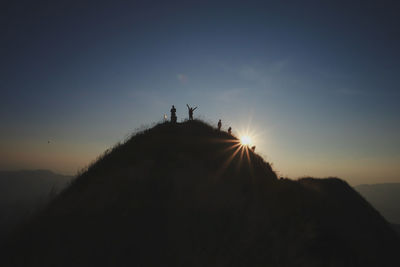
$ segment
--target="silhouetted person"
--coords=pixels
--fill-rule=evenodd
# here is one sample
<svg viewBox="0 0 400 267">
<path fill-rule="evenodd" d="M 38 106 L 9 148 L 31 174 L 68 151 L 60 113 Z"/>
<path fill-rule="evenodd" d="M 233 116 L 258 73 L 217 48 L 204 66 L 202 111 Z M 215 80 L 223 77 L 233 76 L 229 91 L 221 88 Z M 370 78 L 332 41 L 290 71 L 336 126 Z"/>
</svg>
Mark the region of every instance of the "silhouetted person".
<svg viewBox="0 0 400 267">
<path fill-rule="evenodd" d="M 171 121 L 172 123 L 176 123 L 177 121 L 176 110 L 174 106 L 175 105 L 172 105 L 171 112 Z"/>
<path fill-rule="evenodd" d="M 221 118 L 218 123 L 218 131 L 220 131 L 222 126 Z"/>
<path fill-rule="evenodd" d="M 228 129 L 228 133 L 231 134 L 232 132 L 232 128 L 230 126 Z"/>
<path fill-rule="evenodd" d="M 193 113 L 196 108 L 197 110 L 197 107 L 193 108 L 191 107 L 187 104 L 189 115 L 189 120 L 193 120 Z"/>
</svg>

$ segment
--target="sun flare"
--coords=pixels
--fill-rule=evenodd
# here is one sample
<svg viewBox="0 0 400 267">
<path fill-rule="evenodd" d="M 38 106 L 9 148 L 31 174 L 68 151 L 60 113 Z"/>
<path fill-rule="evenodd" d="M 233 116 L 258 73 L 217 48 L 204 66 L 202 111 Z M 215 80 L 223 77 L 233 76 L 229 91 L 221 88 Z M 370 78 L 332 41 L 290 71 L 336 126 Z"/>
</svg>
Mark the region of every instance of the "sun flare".
<svg viewBox="0 0 400 267">
<path fill-rule="evenodd" d="M 252 142 L 251 143 L 251 138 L 247 135 L 243 135 L 245 136 L 241 136 L 240 139 L 241 145 L 246 146 L 250 146 Z"/>
</svg>

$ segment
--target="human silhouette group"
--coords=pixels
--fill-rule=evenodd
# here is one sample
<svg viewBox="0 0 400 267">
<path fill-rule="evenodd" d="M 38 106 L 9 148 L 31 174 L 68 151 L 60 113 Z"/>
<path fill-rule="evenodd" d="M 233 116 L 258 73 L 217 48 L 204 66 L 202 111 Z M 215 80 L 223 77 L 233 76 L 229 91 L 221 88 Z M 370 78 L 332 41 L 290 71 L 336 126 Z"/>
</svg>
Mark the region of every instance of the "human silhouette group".
<svg viewBox="0 0 400 267">
<path fill-rule="evenodd" d="M 172 107 L 170 111 L 171 113 L 171 123 L 177 123 L 176 109 L 174 105 L 172 105 Z M 195 109 L 196 111 L 197 107 L 197 106 L 193 108 L 194 107 L 190 107 L 187 103 L 186 105 L 188 109 L 189 119 L 189 120 L 193 120 L 193 113 Z M 164 117 L 165 118 L 166 114 Z"/>
<path fill-rule="evenodd" d="M 177 123 L 177 120 L 176 109 L 174 105 L 172 105 L 172 107 L 170 111 L 171 113 L 171 123 Z M 193 114 L 194 112 L 197 108 L 197 106 L 193 108 L 187 104 L 186 105 L 188 109 L 189 120 L 193 120 Z M 220 118 L 217 124 L 217 126 L 218 131 L 221 131 L 222 126 L 222 122 Z M 228 133 L 231 134 L 232 134 L 232 129 L 230 126 L 228 129 Z M 164 121 L 167 121 L 167 118 L 165 114 L 164 117 Z"/>
</svg>

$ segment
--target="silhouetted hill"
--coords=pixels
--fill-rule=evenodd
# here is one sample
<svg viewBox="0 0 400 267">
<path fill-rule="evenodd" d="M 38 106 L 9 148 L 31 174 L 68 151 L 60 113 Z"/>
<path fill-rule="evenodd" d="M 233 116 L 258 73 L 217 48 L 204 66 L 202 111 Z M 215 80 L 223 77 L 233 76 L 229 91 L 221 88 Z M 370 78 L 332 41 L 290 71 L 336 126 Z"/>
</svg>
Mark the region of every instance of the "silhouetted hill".
<svg viewBox="0 0 400 267">
<path fill-rule="evenodd" d="M 384 183 L 380 184 L 366 184 L 353 187 L 384 216 L 388 221 L 396 224 L 400 224 L 400 183 Z"/>
<path fill-rule="evenodd" d="M 33 211 L 46 203 L 52 195 L 53 196 L 62 189 L 72 180 L 72 176 L 61 175 L 45 170 L 26 170 L 22 171 L 0 171 L 0 242 L 4 235 L 10 231 L 16 224 L 20 223 L 22 219 L 30 215 Z"/>
<path fill-rule="evenodd" d="M 400 237 L 400 224 L 392 224 L 392 225 Z"/>
<path fill-rule="evenodd" d="M 308 266 L 398 266 L 399 239 L 390 225 L 356 192 L 345 182 L 337 178 L 321 179 L 305 178 L 300 180 L 278 179 L 268 163 L 248 149 L 237 150 L 231 146 L 239 141 L 225 132 L 219 132 L 208 125 L 198 121 L 190 121 L 180 124 L 160 124 L 133 137 L 104 154 L 84 172 L 42 212 L 11 238 L 7 246 L 2 250 L 4 266 Z"/>
</svg>

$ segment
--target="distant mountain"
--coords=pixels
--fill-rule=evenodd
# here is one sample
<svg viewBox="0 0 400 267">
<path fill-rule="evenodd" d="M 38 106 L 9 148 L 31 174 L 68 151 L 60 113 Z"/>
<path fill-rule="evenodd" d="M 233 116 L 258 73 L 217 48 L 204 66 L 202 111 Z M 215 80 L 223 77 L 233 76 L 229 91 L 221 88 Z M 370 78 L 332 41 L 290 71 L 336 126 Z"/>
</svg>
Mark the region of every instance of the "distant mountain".
<svg viewBox="0 0 400 267">
<path fill-rule="evenodd" d="M 380 184 L 365 184 L 353 187 L 384 216 L 390 223 L 400 224 L 400 183 L 384 183 Z"/>
<path fill-rule="evenodd" d="M 36 209 L 43 206 L 48 200 L 67 185 L 71 181 L 73 177 L 53 173 L 53 172 L 45 170 L 26 170 L 22 171 L 0 171 L 0 242 L 4 235 L 10 231 L 15 225 L 21 222 L 23 218 L 26 218 Z"/>
<path fill-rule="evenodd" d="M 190 121 L 177 124 L 163 123 L 138 134 L 104 154 L 43 210 L 17 231 L 0 250 L 0 266 L 226 266 L 236 267 L 243 266 L 338 266 L 342 267 L 359 266 L 399 266 L 400 239 L 392 227 L 372 206 L 344 181 L 336 178 L 321 179 L 307 178 L 297 180 L 279 179 L 268 163 L 246 146 L 241 146 L 237 138 L 199 121 Z"/>
</svg>

